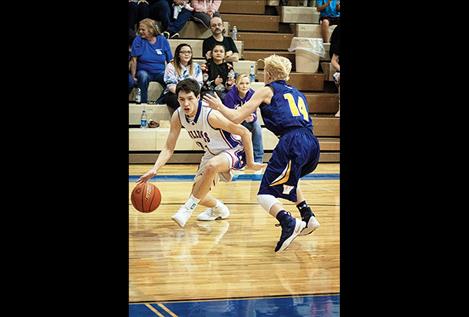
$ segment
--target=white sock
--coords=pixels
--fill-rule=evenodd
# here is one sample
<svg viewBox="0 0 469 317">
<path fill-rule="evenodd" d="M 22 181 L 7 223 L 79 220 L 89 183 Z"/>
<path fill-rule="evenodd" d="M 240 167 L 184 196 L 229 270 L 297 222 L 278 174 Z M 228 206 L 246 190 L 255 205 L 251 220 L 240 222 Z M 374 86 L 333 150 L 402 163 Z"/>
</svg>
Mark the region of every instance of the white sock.
<svg viewBox="0 0 469 317">
<path fill-rule="evenodd" d="M 184 205 L 185 207 L 186 208 L 192 211 L 196 208 L 200 201 L 200 199 L 198 199 L 191 194 L 189 198 Z"/>
</svg>

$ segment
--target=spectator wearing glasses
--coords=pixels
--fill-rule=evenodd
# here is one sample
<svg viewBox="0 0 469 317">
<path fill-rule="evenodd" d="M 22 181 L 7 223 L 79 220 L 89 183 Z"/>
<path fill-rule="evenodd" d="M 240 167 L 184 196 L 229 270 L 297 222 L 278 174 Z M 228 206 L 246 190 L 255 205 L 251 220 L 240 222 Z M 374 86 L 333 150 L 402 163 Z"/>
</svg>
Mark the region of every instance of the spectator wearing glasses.
<svg viewBox="0 0 469 317">
<path fill-rule="evenodd" d="M 227 62 L 237 62 L 239 59 L 239 54 L 235 43 L 233 39 L 229 37 L 223 35 L 224 28 L 222 19 L 219 17 L 213 17 L 210 21 L 210 27 L 212 32 L 212 36 L 208 38 L 203 41 L 203 56 L 208 60 L 212 58 L 211 52 L 215 45 L 221 45 L 225 47 L 225 55 L 224 60 Z"/>
<path fill-rule="evenodd" d="M 187 78 L 191 78 L 197 81 L 202 88 L 203 80 L 202 73 L 200 65 L 193 62 L 192 53 L 192 47 L 188 44 L 182 43 L 177 46 L 175 50 L 174 58 L 166 67 L 164 74 L 164 79 L 166 87 L 161 97 L 157 100 L 157 104 L 166 104 L 169 108 L 174 110 L 180 106 L 176 95 L 176 87 L 179 82 Z"/>
</svg>

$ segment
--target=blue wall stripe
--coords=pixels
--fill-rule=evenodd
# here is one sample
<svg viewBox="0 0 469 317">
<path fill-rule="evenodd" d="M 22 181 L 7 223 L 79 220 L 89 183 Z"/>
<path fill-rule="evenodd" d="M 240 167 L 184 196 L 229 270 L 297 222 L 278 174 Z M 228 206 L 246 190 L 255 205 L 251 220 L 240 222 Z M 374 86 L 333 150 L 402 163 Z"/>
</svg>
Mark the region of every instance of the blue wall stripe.
<svg viewBox="0 0 469 317">
<path fill-rule="evenodd" d="M 193 181 L 195 175 L 157 175 L 151 179 L 151 181 L 168 182 L 174 182 Z M 340 173 L 325 173 L 323 174 L 309 174 L 301 178 L 304 180 L 340 180 Z M 261 174 L 239 174 L 233 176 L 233 181 L 259 181 L 263 178 Z M 129 182 L 136 182 L 141 175 L 129 175 Z"/>
</svg>

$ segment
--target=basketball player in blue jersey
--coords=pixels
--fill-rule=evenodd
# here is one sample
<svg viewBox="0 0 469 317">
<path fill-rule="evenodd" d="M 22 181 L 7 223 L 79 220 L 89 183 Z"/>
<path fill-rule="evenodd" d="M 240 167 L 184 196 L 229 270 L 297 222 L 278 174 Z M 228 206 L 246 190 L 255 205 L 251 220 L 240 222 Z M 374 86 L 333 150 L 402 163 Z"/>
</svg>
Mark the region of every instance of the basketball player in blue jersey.
<svg viewBox="0 0 469 317">
<path fill-rule="evenodd" d="M 168 162 L 174 151 L 182 126 L 186 129 L 190 137 L 205 151 L 195 177 L 194 183 L 190 197 L 172 218 L 180 227 L 184 227 L 198 203 L 209 208 L 197 216 L 197 220 L 208 221 L 228 218 L 230 213 L 228 208 L 221 202 L 208 194 L 212 187 L 217 184 L 219 179 L 228 182 L 232 180 L 232 170 L 237 170 L 244 167 L 254 170 L 261 170 L 266 164 L 254 163 L 253 148 L 251 138 L 251 134 L 248 129 L 239 124 L 234 124 L 217 111 L 214 111 L 208 107 L 202 105 L 200 98 L 200 86 L 196 80 L 189 78 L 179 82 L 176 87 L 176 93 L 180 105 L 171 117 L 169 134 L 166 141 L 165 147 L 161 152 L 153 168 L 140 177 L 137 183 L 145 182 L 157 175 L 158 170 Z"/>
<path fill-rule="evenodd" d="M 291 62 L 286 58 L 276 55 L 272 55 L 265 59 L 264 78 L 266 85 L 254 93 L 251 99 L 238 110 L 231 109 L 224 106 L 219 98 L 207 95 L 204 99 L 212 109 L 219 110 L 222 114 L 235 123 L 240 123 L 252 114 L 259 107 L 266 127 L 279 137 L 279 141 L 273 152 L 262 180 L 257 198 L 262 207 L 279 221 L 282 229 L 281 236 L 275 249 L 276 252 L 285 250 L 297 235 L 308 235 L 320 226 L 307 203 L 299 186 L 299 179 L 315 170 L 318 163 L 320 152 L 319 144 L 312 131 L 312 121 L 309 115 L 308 106 L 305 96 L 294 87 L 287 84 L 291 68 Z M 301 215 L 301 220 L 293 217 L 282 205 L 277 198 L 287 199 L 295 203 Z"/>
</svg>

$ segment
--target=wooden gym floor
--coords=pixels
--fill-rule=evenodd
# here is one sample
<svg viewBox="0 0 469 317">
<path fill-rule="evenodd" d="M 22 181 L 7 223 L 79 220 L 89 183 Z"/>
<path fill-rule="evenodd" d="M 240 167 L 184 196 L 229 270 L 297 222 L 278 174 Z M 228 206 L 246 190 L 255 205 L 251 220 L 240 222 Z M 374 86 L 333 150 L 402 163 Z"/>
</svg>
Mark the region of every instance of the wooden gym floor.
<svg viewBox="0 0 469 317">
<path fill-rule="evenodd" d="M 197 165 L 189 164 L 169 164 L 162 168 L 157 178 L 152 180 L 162 192 L 162 201 L 160 207 L 152 213 L 144 214 L 135 210 L 130 202 L 130 193 L 138 177 L 149 169 L 151 165 L 129 165 L 129 303 L 180 301 L 194 301 L 210 299 L 236 299 L 257 297 L 314 295 L 321 294 L 339 294 L 340 229 L 339 164 L 322 162 L 314 172 L 300 181 L 303 190 L 308 202 L 322 226 L 310 235 L 297 237 L 286 251 L 276 254 L 274 249 L 282 230 L 274 225 L 278 222 L 261 208 L 256 198 L 261 176 L 244 172 L 232 183 L 220 183 L 211 193 L 230 207 L 231 215 L 229 219 L 210 222 L 197 221 L 195 216 L 206 208 L 199 205 L 184 229 L 180 228 L 170 218 L 186 200 L 190 192 Z M 299 218 L 299 212 L 293 203 L 280 200 L 293 215 Z"/>
</svg>

